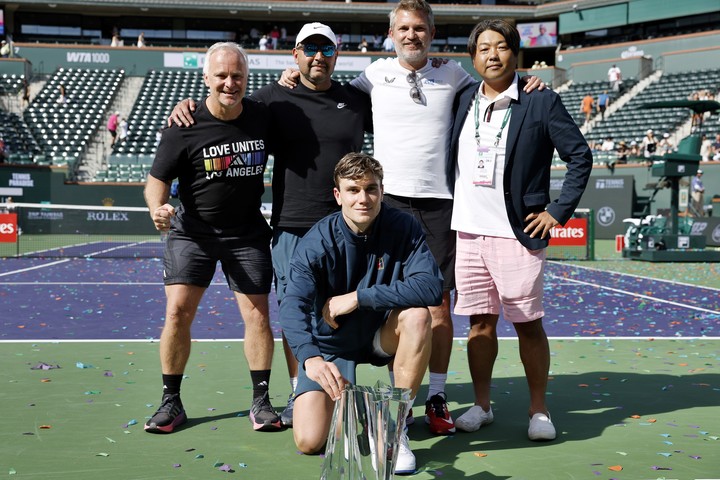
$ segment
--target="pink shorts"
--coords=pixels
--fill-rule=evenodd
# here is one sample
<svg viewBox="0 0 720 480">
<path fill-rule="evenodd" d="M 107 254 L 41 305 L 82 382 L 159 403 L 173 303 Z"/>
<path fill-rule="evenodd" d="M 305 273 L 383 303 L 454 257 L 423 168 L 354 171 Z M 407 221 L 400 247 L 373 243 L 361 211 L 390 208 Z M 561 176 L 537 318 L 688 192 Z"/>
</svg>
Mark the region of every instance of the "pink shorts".
<svg viewBox="0 0 720 480">
<path fill-rule="evenodd" d="M 454 313 L 460 315 L 499 314 L 501 306 L 505 320 L 515 323 L 528 322 L 544 317 L 542 301 L 543 297 L 544 271 L 546 253 L 545 249 L 529 250 L 515 239 L 476 235 L 458 232 L 455 270 L 457 295 Z"/>
</svg>

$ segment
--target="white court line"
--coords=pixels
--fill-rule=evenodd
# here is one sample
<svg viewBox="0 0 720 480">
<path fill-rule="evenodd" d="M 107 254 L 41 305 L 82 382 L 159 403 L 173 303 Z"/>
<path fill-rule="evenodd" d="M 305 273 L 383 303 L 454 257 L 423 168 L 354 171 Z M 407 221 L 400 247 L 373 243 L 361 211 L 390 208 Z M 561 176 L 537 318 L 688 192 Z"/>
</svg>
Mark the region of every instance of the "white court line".
<svg viewBox="0 0 720 480">
<path fill-rule="evenodd" d="M 664 279 L 628 273 L 613 271 L 615 270 L 606 270 L 573 264 L 567 264 L 557 261 L 548 261 L 551 263 L 562 265 L 566 267 L 570 267 L 594 271 L 596 272 L 614 275 L 633 277 L 651 281 L 662 282 L 689 287 L 712 290 L 720 292 L 720 289 L 712 287 L 704 286 Z"/>
<path fill-rule="evenodd" d="M 557 276 L 549 274 L 550 277 L 559 281 L 571 282 L 596 288 L 606 290 L 625 295 L 642 298 L 667 304 L 682 308 L 699 311 L 712 314 L 720 315 L 720 311 L 713 310 L 700 307 L 691 306 L 676 302 L 659 298 L 624 290 L 605 286 L 597 285 L 589 282 Z"/>
<path fill-rule="evenodd" d="M 50 285 L 73 286 L 106 286 L 104 285 L 112 286 L 164 286 L 164 282 L 2 282 L 0 285 L 10 285 L 14 286 L 31 285 Z M 216 282 L 217 285 L 227 285 L 224 283 Z"/>
<path fill-rule="evenodd" d="M 68 262 L 72 259 L 66 259 L 60 260 L 53 262 L 49 263 L 26 268 L 7 272 L 0 273 L 0 277 L 30 271 L 47 267 L 56 265 Z"/>
<path fill-rule="evenodd" d="M 611 343 L 616 340 L 630 340 L 645 341 L 649 344 L 656 340 L 680 340 L 684 341 L 707 340 L 720 340 L 720 336 L 706 336 L 702 337 L 692 336 L 688 337 L 682 336 L 632 336 L 576 337 L 550 337 L 549 335 L 548 340 L 577 341 L 591 341 Z M 16 343 L 29 344 L 41 343 L 45 344 L 76 343 L 144 343 L 159 344 L 160 338 L 155 339 L 35 339 L 0 340 L 0 344 L 11 344 Z M 193 339 L 192 344 L 205 342 L 212 343 L 224 342 L 233 343 L 244 342 L 246 339 L 238 338 L 231 338 L 227 339 Z M 517 337 L 498 337 L 498 341 L 510 341 L 517 340 Z M 467 337 L 454 337 L 452 341 L 467 341 Z M 283 339 L 274 339 L 274 342 L 281 342 Z"/>
</svg>

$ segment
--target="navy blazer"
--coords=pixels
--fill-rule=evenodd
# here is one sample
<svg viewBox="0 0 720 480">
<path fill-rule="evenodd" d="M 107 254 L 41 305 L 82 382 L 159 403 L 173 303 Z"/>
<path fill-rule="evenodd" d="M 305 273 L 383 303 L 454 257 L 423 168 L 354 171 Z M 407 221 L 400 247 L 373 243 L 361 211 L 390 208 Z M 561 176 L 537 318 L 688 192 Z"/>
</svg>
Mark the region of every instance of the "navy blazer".
<svg viewBox="0 0 720 480">
<path fill-rule="evenodd" d="M 590 176 L 593 160 L 591 151 L 584 137 L 556 93 L 548 89 L 526 93 L 521 90 L 521 81 L 518 100 L 511 103 L 511 115 L 508 132 L 503 187 L 508 218 L 518 241 L 528 249 L 535 250 L 547 247 L 549 239 L 532 238 L 522 231 L 526 224 L 524 219 L 529 213 L 547 210 L 562 226 L 570 219 L 580 200 Z M 480 83 L 474 82 L 457 93 L 454 106 L 455 117 L 448 152 L 447 173 L 450 189 L 454 192 L 459 136 Z M 550 202 L 550 168 L 555 148 L 563 161 L 567 163 L 567 170 L 560 196 L 554 201 Z"/>
</svg>

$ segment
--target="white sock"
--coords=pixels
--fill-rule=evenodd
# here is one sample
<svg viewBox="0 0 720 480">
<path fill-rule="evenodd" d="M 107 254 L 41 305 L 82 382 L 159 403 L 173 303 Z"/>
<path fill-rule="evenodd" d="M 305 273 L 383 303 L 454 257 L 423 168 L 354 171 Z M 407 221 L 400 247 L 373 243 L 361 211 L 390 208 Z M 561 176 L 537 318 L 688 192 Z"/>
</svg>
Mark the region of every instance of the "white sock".
<svg viewBox="0 0 720 480">
<path fill-rule="evenodd" d="M 447 378 L 447 373 L 437 373 L 429 372 L 429 385 L 427 401 L 434 395 L 445 391 L 446 382 Z"/>
<path fill-rule="evenodd" d="M 297 376 L 295 377 L 291 377 L 290 380 L 290 384 L 292 392 L 295 392 L 298 382 L 298 378 Z"/>
</svg>

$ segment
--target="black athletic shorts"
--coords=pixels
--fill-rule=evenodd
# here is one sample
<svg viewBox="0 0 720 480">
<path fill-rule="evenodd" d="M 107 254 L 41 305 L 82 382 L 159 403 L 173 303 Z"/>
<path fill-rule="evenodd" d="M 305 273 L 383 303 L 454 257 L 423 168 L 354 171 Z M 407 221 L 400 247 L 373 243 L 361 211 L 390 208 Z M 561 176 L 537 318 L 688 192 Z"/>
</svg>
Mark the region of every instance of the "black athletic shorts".
<svg viewBox="0 0 720 480">
<path fill-rule="evenodd" d="M 385 194 L 384 201 L 387 205 L 413 215 L 421 224 L 425 234 L 427 243 L 439 267 L 444 279 L 444 290 L 449 291 L 455 288 L 454 274 L 456 241 L 456 233 L 451 230 L 452 206 L 454 202 L 450 199 L 426 198 L 414 198 Z"/>
<path fill-rule="evenodd" d="M 246 294 L 269 294 L 272 280 L 272 268 L 269 241 L 236 237 L 210 237 L 206 236 L 194 237 L 171 229 L 167 236 L 163 263 L 164 267 L 163 278 L 165 285 L 180 284 L 188 284 L 207 288 L 211 283 L 218 261 L 220 262 L 230 290 Z"/>
</svg>

